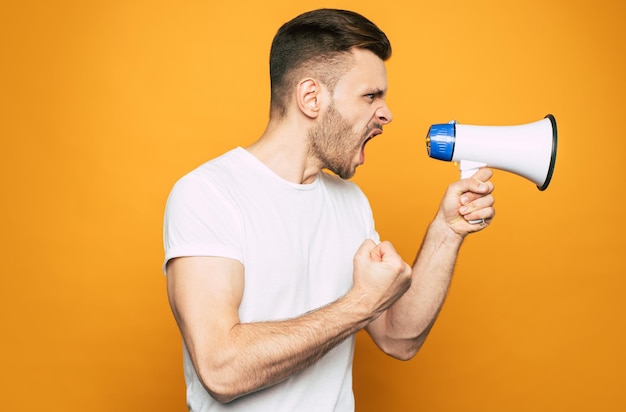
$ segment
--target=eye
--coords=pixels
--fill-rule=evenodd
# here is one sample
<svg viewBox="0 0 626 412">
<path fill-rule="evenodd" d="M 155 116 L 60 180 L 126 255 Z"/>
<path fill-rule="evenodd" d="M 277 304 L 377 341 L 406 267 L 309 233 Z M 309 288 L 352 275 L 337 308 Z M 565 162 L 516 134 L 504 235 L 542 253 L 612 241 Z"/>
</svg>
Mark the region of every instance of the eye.
<svg viewBox="0 0 626 412">
<path fill-rule="evenodd" d="M 376 100 L 376 99 L 380 99 L 384 98 L 385 94 L 384 90 L 378 89 L 371 89 L 370 92 L 363 95 L 366 99 L 372 102 Z"/>
</svg>

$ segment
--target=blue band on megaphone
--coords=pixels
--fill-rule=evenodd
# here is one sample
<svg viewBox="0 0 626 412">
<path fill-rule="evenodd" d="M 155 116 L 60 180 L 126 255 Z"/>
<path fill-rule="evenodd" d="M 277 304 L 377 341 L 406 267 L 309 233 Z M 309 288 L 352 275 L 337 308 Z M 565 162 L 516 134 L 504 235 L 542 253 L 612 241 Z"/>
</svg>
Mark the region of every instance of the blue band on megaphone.
<svg viewBox="0 0 626 412">
<path fill-rule="evenodd" d="M 446 161 L 451 161 L 453 156 L 455 140 L 455 123 L 452 122 L 447 124 L 434 124 L 430 127 L 427 139 L 427 150 L 430 157 L 433 158 Z"/>
</svg>

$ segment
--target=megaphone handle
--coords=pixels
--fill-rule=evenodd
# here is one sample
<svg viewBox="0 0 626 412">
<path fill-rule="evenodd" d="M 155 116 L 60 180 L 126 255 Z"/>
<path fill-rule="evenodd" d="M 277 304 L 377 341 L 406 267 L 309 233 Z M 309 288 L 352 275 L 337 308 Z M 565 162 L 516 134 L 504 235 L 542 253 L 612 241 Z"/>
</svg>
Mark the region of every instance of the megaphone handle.
<svg viewBox="0 0 626 412">
<path fill-rule="evenodd" d="M 461 173 L 461 178 L 463 179 L 468 178 L 472 176 L 477 172 L 480 167 L 486 166 L 486 163 L 479 162 L 466 160 L 460 160 L 459 163 L 459 169 Z M 484 219 L 476 219 L 467 221 L 471 224 L 480 224 L 484 223 Z"/>
<path fill-rule="evenodd" d="M 478 170 L 478 168 L 471 168 L 473 169 L 461 170 L 460 169 L 461 175 L 461 179 L 469 178 L 470 177 L 474 175 Z"/>
<path fill-rule="evenodd" d="M 479 168 L 486 166 L 487 163 L 468 160 L 459 160 L 459 169 L 461 173 L 461 179 L 467 178 L 473 176 L 477 172 Z"/>
</svg>

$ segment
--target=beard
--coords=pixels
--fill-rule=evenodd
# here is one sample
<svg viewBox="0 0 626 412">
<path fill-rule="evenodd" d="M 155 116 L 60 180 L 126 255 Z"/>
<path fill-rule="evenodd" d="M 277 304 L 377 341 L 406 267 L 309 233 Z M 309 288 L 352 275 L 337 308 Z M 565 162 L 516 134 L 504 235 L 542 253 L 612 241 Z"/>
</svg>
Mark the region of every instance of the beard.
<svg viewBox="0 0 626 412">
<path fill-rule="evenodd" d="M 319 123 L 310 130 L 308 135 L 309 141 L 309 155 L 319 160 L 323 168 L 328 169 L 343 179 L 348 179 L 354 176 L 357 167 L 359 163 L 355 161 L 355 157 L 363 150 L 363 145 L 367 141 L 373 127 L 366 128 L 365 132 L 360 136 L 353 131 L 352 127 L 338 111 L 333 102 L 328 109 Z M 382 128 L 379 124 L 375 126 Z"/>
</svg>

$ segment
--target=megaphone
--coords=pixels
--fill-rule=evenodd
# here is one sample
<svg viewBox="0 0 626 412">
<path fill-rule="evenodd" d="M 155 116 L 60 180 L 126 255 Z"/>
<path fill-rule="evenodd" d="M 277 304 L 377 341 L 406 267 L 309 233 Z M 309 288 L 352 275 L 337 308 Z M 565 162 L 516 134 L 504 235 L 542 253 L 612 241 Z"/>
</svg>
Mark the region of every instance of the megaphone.
<svg viewBox="0 0 626 412">
<path fill-rule="evenodd" d="M 426 138 L 427 151 L 430 157 L 441 160 L 458 162 L 462 178 L 471 177 L 480 167 L 487 166 L 517 174 L 535 183 L 541 192 L 547 188 L 551 180 L 555 165 L 557 148 L 557 124 L 553 115 L 548 114 L 544 119 L 527 124 L 508 126 L 489 126 L 465 125 L 452 121 L 446 124 L 435 124 L 431 125 Z"/>
</svg>

